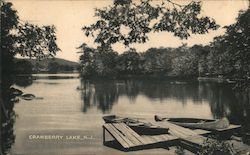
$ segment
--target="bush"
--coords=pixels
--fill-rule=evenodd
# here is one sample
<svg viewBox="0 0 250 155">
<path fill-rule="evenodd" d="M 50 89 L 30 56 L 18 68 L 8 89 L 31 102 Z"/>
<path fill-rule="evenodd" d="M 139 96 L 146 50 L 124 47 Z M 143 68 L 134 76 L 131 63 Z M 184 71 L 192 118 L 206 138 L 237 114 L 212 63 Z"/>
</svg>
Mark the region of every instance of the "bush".
<svg viewBox="0 0 250 155">
<path fill-rule="evenodd" d="M 201 149 L 198 153 L 200 155 L 234 155 L 238 153 L 234 150 L 233 144 L 231 144 L 225 141 L 221 140 L 214 139 L 210 138 L 207 138 L 203 143 L 203 147 Z"/>
</svg>

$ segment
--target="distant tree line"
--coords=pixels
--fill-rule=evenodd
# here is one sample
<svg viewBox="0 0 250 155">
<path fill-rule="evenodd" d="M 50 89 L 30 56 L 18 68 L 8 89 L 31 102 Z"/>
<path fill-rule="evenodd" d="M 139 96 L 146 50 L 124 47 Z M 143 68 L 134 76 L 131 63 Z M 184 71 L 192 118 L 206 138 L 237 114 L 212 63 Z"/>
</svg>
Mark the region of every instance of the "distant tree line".
<svg viewBox="0 0 250 155">
<path fill-rule="evenodd" d="M 151 48 L 144 52 L 140 53 L 136 52 L 135 49 L 131 49 L 121 54 L 119 54 L 111 49 L 106 50 L 98 49 L 91 48 L 86 45 L 82 46 L 83 54 L 80 58 L 81 70 L 82 75 L 86 77 L 114 77 L 126 75 L 147 75 L 160 76 L 191 77 L 206 76 L 211 77 L 215 77 L 222 76 L 226 78 L 230 78 L 234 79 L 239 78 L 236 73 L 237 64 L 230 62 L 230 57 L 224 57 L 228 52 L 224 50 L 215 46 L 217 40 L 210 45 L 204 46 L 200 45 L 196 45 L 189 47 L 185 44 L 177 48 Z"/>
<path fill-rule="evenodd" d="M 195 45 L 191 47 L 187 47 L 185 44 L 177 48 L 152 48 L 142 53 L 137 53 L 134 49 L 130 49 L 119 55 L 117 52 L 113 51 L 111 47 L 103 45 L 96 48 L 96 49 L 89 47 L 85 44 L 79 47 L 83 54 L 80 57 L 81 66 L 80 70 L 83 76 L 88 77 L 116 77 L 122 75 L 153 75 L 186 77 L 193 76 L 208 76 L 213 77 L 222 76 L 228 78 L 237 80 L 237 86 L 243 89 L 250 89 L 250 79 L 250 40 L 249 36 L 250 32 L 250 9 L 244 11 L 240 11 L 235 23 L 225 27 L 226 31 L 224 35 L 218 36 L 207 46 Z"/>
<path fill-rule="evenodd" d="M 65 65 L 60 64 L 56 62 L 50 62 L 48 65 L 48 72 L 51 73 L 66 72 L 73 72 L 74 71 L 74 67 L 73 66 Z"/>
<path fill-rule="evenodd" d="M 142 75 L 165 76 L 181 76 L 186 77 L 202 75 L 215 75 L 220 73 L 210 69 L 208 65 L 209 54 L 211 50 L 210 46 L 194 45 L 193 47 L 189 47 L 185 44 L 177 48 L 151 48 L 144 52 L 139 53 L 134 49 L 130 49 L 124 53 L 120 54 L 110 49 L 108 50 L 98 51 L 102 49 L 96 49 L 85 46 L 83 48 L 83 54 L 80 58 L 81 66 L 81 72 L 83 76 L 92 77 L 107 77 L 109 76 L 114 77 L 124 75 Z"/>
<path fill-rule="evenodd" d="M 54 62 L 52 61 L 48 63 L 48 66 L 44 66 L 38 63 L 33 64 L 27 60 L 21 60 L 14 63 L 14 72 L 17 74 L 25 74 L 38 73 L 43 72 L 50 73 L 67 72 L 73 72 L 75 70 L 75 66 L 73 66 L 65 64 L 59 64 L 58 62 Z"/>
<path fill-rule="evenodd" d="M 197 2 L 193 1 L 186 5 L 183 5 L 175 3 L 170 0 L 164 1 L 160 4 L 154 4 L 149 0 L 143 0 L 137 3 L 133 2 L 132 0 L 126 1 L 118 0 L 114 0 L 113 5 L 107 7 L 95 9 L 95 16 L 99 17 L 99 19 L 91 25 L 81 28 L 87 37 L 93 37 L 98 45 L 96 49 L 89 47 L 84 43 L 80 47 L 82 54 L 84 55 L 80 56 L 81 66 L 80 70 L 83 76 L 95 77 L 115 77 L 118 75 L 136 75 L 161 74 L 165 75 L 174 74 L 179 75 L 181 71 L 180 66 L 176 63 L 185 61 L 182 57 L 186 57 L 183 50 L 181 49 L 180 53 L 173 53 L 174 49 L 150 49 L 142 54 L 137 53 L 134 49 L 130 49 L 119 56 L 117 52 L 112 50 L 112 45 L 116 43 L 122 43 L 125 47 L 129 47 L 129 45 L 136 43 L 140 44 L 145 43 L 149 40 L 148 35 L 151 32 L 168 32 L 181 39 L 187 39 L 192 34 L 203 34 L 208 33 L 209 30 L 216 30 L 219 26 L 211 17 L 201 15 L 201 2 Z M 191 73 L 185 73 L 182 75 L 196 74 L 195 71 Z M 175 61 L 168 61 L 175 57 Z M 122 30 L 127 29 L 127 34 Z M 178 58 L 177 58 L 178 55 L 183 56 Z"/>
</svg>

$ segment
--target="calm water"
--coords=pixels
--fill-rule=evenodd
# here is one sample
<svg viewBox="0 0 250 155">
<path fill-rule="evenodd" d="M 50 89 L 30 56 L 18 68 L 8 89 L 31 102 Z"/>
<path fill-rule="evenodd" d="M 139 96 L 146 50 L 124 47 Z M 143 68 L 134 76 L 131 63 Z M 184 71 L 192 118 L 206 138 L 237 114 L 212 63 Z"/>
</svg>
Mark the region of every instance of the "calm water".
<svg viewBox="0 0 250 155">
<path fill-rule="evenodd" d="M 226 115 L 232 123 L 248 123 L 250 117 L 249 100 L 249 96 L 232 91 L 230 84 L 224 84 L 193 81 L 181 82 L 163 80 L 81 80 L 76 73 L 73 75 L 52 75 L 48 76 L 44 75 L 33 75 L 33 78 L 20 77 L 15 87 L 22 90 L 25 93 L 33 93 L 38 97 L 42 97 L 43 99 L 28 101 L 22 100 L 14 105 L 14 110 L 17 116 L 14 126 L 15 142 L 12 147 L 12 153 L 25 154 L 39 154 L 68 153 L 72 154 L 83 153 L 88 149 L 91 154 L 104 153 L 108 149 L 102 145 L 102 116 L 108 114 L 115 114 L 152 119 L 155 114 L 170 117 L 187 117 L 210 118 L 220 118 Z M 68 135 L 77 134 L 92 137 L 91 140 L 82 141 L 80 142 L 72 141 L 70 145 L 68 140 L 62 141 L 42 141 L 29 139 L 29 135 L 36 135 L 41 135 L 46 134 Z M 116 150 L 111 150 L 111 154 L 117 154 Z"/>
<path fill-rule="evenodd" d="M 34 74 L 32 79 L 28 78 L 26 83 L 23 79 L 26 77 L 18 77 L 23 84 L 17 84 L 13 86 L 20 89 L 25 93 L 34 93 L 37 97 L 41 97 L 44 99 L 29 101 L 21 100 L 16 106 L 16 110 L 20 110 L 20 115 L 27 114 L 21 110 L 26 110 L 30 113 L 44 112 L 49 113 L 61 113 L 65 112 L 78 113 L 84 115 L 120 114 L 150 116 L 157 114 L 159 114 L 170 117 L 188 117 L 211 118 L 220 118 L 224 116 L 231 117 L 236 121 L 249 114 L 247 110 L 248 102 L 247 96 L 235 92 L 231 89 L 230 84 L 223 84 L 207 82 L 189 81 L 151 80 L 83 80 L 78 78 L 78 74 Z"/>
</svg>

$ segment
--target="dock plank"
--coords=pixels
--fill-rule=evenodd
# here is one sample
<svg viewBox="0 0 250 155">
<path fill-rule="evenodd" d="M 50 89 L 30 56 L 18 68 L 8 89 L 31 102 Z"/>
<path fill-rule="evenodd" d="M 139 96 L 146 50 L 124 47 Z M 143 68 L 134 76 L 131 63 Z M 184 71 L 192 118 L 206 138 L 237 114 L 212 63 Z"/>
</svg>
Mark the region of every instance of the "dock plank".
<svg viewBox="0 0 250 155">
<path fill-rule="evenodd" d="M 109 124 L 104 124 L 103 126 L 116 140 L 125 148 L 129 148 L 130 146 L 116 131 L 112 128 L 111 128 Z"/>
<path fill-rule="evenodd" d="M 162 122 L 156 122 L 157 124 L 158 125 L 162 127 L 168 127 L 169 129 L 169 133 L 177 137 L 183 138 L 187 137 L 191 135 L 197 135 L 197 133 L 193 132 L 192 131 L 192 130 L 184 128 L 185 127 L 181 127 L 173 124 L 166 121 Z M 193 134 L 190 134 L 191 133 Z"/>
<path fill-rule="evenodd" d="M 163 135 L 159 135 L 159 137 L 161 140 L 162 141 L 168 141 L 169 139 L 169 138 L 162 134 Z"/>
<path fill-rule="evenodd" d="M 114 125 L 116 123 L 111 123 L 109 124 L 110 128 L 112 128 L 114 132 L 116 132 L 129 146 L 130 147 L 134 147 L 135 145 L 136 144 L 132 144 L 134 143 L 130 141 L 121 130 L 116 128 Z"/>
<path fill-rule="evenodd" d="M 147 144 L 153 143 L 150 141 L 148 141 L 143 138 L 139 135 L 133 130 L 125 124 L 123 123 L 121 123 L 121 127 L 122 126 L 127 129 L 129 133 L 131 133 L 137 140 L 138 138 L 138 142 L 139 140 L 142 144 L 146 145 Z"/>
<path fill-rule="evenodd" d="M 163 141 L 159 135 L 155 135 L 150 137 L 153 139 L 154 139 L 154 141 L 158 143 L 159 142 L 163 142 Z"/>
<path fill-rule="evenodd" d="M 197 133 L 190 129 L 176 125 L 172 123 L 168 122 L 167 122 L 169 125 L 170 126 L 179 132 L 183 134 L 188 136 L 197 135 Z"/>
<path fill-rule="evenodd" d="M 158 139 L 160 140 L 158 141 L 165 142 L 170 140 L 170 137 L 165 134 L 163 135 L 159 135 L 153 136 Z"/>
<path fill-rule="evenodd" d="M 174 128 L 170 127 L 170 133 L 171 133 L 176 136 L 182 138 L 188 137 L 188 135 L 187 134 L 182 132 L 183 131 L 178 130 L 178 128 Z"/>
<path fill-rule="evenodd" d="M 202 129 L 192 129 L 186 128 L 172 123 L 170 122 L 164 121 L 162 122 L 154 122 L 154 124 L 160 127 L 167 128 L 169 128 L 169 133 L 167 134 L 153 135 L 140 135 L 130 128 L 130 127 L 123 123 L 107 123 L 102 126 L 107 130 L 104 131 L 108 131 L 124 148 L 130 150 L 130 148 L 140 147 L 144 146 L 143 147 L 147 145 L 152 146 L 155 144 L 169 142 L 170 146 L 172 140 L 178 140 L 174 142 L 176 142 L 191 149 L 197 150 L 201 148 L 204 144 L 202 143 L 208 138 L 201 135 L 214 134 L 228 134 L 232 132 L 241 127 L 242 126 L 236 125 L 232 125 L 231 123 L 228 128 L 210 131 Z"/>
<path fill-rule="evenodd" d="M 144 141 L 148 143 L 146 144 L 151 144 L 155 143 L 155 140 L 150 137 L 152 136 L 147 136 L 143 135 L 145 136 L 141 136 Z"/>
<path fill-rule="evenodd" d="M 169 133 L 177 137 L 186 137 L 184 134 L 179 132 L 176 128 L 177 127 L 170 126 L 172 125 L 167 122 L 157 122 L 157 126 L 158 124 L 159 126 L 169 128 Z"/>
<path fill-rule="evenodd" d="M 200 135 L 195 135 L 197 136 L 193 136 L 181 139 L 181 141 L 184 141 L 195 144 L 201 147 L 202 145 L 203 147 L 203 142 L 208 138 Z"/>
<path fill-rule="evenodd" d="M 165 134 L 163 135 L 162 135 L 165 139 L 166 140 L 168 141 L 173 140 L 179 138 L 177 137 L 169 134 Z"/>
<path fill-rule="evenodd" d="M 174 124 L 166 121 L 162 121 L 164 122 L 157 122 L 157 125 L 167 127 L 169 128 L 169 131 L 171 134 L 181 138 L 185 138 L 186 137 L 198 135 L 198 133 L 188 128 L 185 128 Z"/>
<path fill-rule="evenodd" d="M 113 126 L 115 126 L 118 130 L 122 131 L 125 136 L 136 146 L 142 145 L 144 144 L 140 142 L 134 135 L 130 133 L 128 129 L 121 124 L 123 123 L 114 123 Z"/>
</svg>

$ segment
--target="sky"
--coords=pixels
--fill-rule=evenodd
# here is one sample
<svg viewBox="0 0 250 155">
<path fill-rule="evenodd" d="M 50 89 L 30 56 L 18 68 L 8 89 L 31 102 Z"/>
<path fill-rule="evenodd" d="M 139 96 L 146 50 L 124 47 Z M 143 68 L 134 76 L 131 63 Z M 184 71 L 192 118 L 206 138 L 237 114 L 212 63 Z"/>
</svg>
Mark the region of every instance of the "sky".
<svg viewBox="0 0 250 155">
<path fill-rule="evenodd" d="M 83 43 L 87 43 L 91 47 L 95 47 L 94 40 L 95 39 L 86 37 L 81 29 L 83 26 L 87 26 L 94 23 L 98 18 L 94 16 L 94 8 L 100 8 L 112 5 L 113 1 L 111 0 L 7 0 L 13 3 L 14 10 L 16 9 L 21 20 L 40 25 L 55 25 L 57 32 L 57 43 L 61 51 L 56 56 L 56 57 L 78 62 L 79 60 L 79 55 L 77 48 Z M 225 30 L 223 26 L 229 25 L 235 22 L 235 19 L 238 15 L 239 10 L 246 10 L 249 5 L 249 0 L 202 0 L 202 15 L 208 16 L 214 18 L 221 27 L 215 31 L 209 31 L 209 33 L 204 35 L 192 35 L 188 40 L 181 40 L 172 34 L 167 32 L 155 33 L 149 33 L 149 41 L 144 44 L 137 44 L 130 46 L 137 49 L 138 52 L 142 52 L 152 47 L 177 47 L 185 43 L 187 43 L 189 47 L 195 44 L 200 44 L 205 45 L 212 41 L 214 37 L 223 34 Z M 118 43 L 113 46 L 113 49 L 120 53 L 121 53 L 127 50 L 122 44 Z M 183 0 L 172 0 L 177 3 L 183 3 Z M 186 4 L 190 0 L 185 0 Z"/>
</svg>

